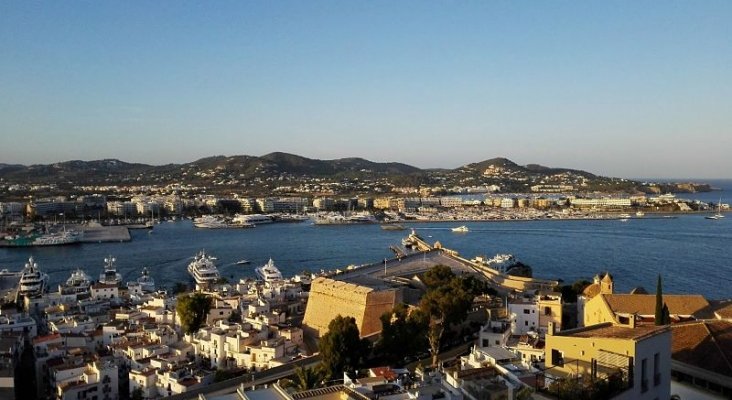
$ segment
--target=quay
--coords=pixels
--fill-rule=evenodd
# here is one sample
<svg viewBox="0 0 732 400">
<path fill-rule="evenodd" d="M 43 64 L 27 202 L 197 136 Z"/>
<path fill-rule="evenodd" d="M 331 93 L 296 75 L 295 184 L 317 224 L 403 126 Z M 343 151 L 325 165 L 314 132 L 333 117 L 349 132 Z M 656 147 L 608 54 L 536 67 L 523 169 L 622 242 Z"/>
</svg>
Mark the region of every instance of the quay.
<svg viewBox="0 0 732 400">
<path fill-rule="evenodd" d="M 80 242 L 84 243 L 121 242 L 126 242 L 131 240 L 131 237 L 128 228 L 124 226 L 104 226 L 96 224 L 91 225 L 79 226 L 80 231 L 83 232 L 83 236 Z"/>
</svg>

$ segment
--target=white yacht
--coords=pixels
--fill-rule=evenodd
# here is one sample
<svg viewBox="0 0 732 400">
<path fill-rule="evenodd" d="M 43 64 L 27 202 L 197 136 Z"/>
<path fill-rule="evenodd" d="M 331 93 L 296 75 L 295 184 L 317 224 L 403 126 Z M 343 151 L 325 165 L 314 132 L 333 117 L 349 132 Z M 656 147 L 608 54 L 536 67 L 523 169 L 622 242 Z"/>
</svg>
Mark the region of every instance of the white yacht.
<svg viewBox="0 0 732 400">
<path fill-rule="evenodd" d="M 450 229 L 454 232 L 461 233 L 465 233 L 469 232 L 469 228 L 467 226 L 463 225 L 464 226 L 457 227 Z"/>
<path fill-rule="evenodd" d="M 245 223 L 238 223 L 229 221 L 221 217 L 214 216 L 210 215 L 206 215 L 201 217 L 195 218 L 193 221 L 194 226 L 198 228 L 215 229 L 240 228 L 253 228 L 255 224 Z"/>
<path fill-rule="evenodd" d="M 187 267 L 188 271 L 198 285 L 207 285 L 212 284 L 219 280 L 220 276 L 217 268 L 214 263 L 215 258 L 208 255 L 203 250 L 195 255 L 193 260 Z"/>
<path fill-rule="evenodd" d="M 255 273 L 257 274 L 258 278 L 266 282 L 270 282 L 284 279 L 283 278 L 283 275 L 275 265 L 271 257 L 268 262 L 264 265 L 256 268 Z"/>
<path fill-rule="evenodd" d="M 232 221 L 232 222 L 236 224 L 251 225 L 255 225 L 268 224 L 274 222 L 270 216 L 261 214 L 236 214 Z"/>
<path fill-rule="evenodd" d="M 91 285 L 91 277 L 79 268 L 72 272 L 70 276 L 65 283 L 59 286 L 59 291 L 63 294 L 79 294 L 88 292 Z"/>
<path fill-rule="evenodd" d="M 155 292 L 155 283 L 153 278 L 149 274 L 149 272 L 146 267 L 143 267 L 142 274 L 137 280 L 137 283 L 140 284 L 141 288 L 144 292 Z"/>
<path fill-rule="evenodd" d="M 33 257 L 31 256 L 23 269 L 19 283 L 18 295 L 33 297 L 42 295 L 46 288 L 49 278 L 48 274 L 42 272 L 38 267 Z"/>
<path fill-rule="evenodd" d="M 103 284 L 118 285 L 122 282 L 122 278 L 121 274 L 117 272 L 115 265 L 116 259 L 110 255 L 104 259 L 105 264 L 104 269 L 99 278 L 99 282 Z"/>
</svg>

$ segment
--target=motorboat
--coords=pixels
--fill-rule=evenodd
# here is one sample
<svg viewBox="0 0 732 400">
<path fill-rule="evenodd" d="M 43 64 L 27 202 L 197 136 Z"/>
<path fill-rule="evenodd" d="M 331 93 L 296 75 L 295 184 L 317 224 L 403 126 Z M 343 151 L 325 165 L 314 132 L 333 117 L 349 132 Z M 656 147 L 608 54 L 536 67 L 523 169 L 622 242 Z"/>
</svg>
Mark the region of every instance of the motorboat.
<svg viewBox="0 0 732 400">
<path fill-rule="evenodd" d="M 99 278 L 99 282 L 103 284 L 114 285 L 119 285 L 122 281 L 122 277 L 120 273 L 116 269 L 115 263 L 117 259 L 110 255 L 104 259 L 105 264 L 104 269 Z"/>
<path fill-rule="evenodd" d="M 35 297 L 42 295 L 46 289 L 48 282 L 49 276 L 40 270 L 32 255 L 26 264 L 21 274 L 18 290 L 18 294 L 22 296 Z"/>
<path fill-rule="evenodd" d="M 283 279 L 283 276 L 279 269 L 276 267 L 271 257 L 268 262 L 264 265 L 256 268 L 255 272 L 258 278 L 266 282 L 278 281 Z"/>
<path fill-rule="evenodd" d="M 220 279 L 220 275 L 216 266 L 214 263 L 215 258 L 206 254 L 204 250 L 202 250 L 194 256 L 193 261 L 188 265 L 187 269 L 198 285 L 208 285 L 216 283 Z"/>
<path fill-rule="evenodd" d="M 469 232 L 469 228 L 467 226 L 463 225 L 463 226 L 452 228 L 452 232 L 461 233 L 465 233 Z"/>
<path fill-rule="evenodd" d="M 244 265 L 252 263 L 250 261 L 245 259 L 241 259 L 234 264 L 239 265 Z"/>
</svg>

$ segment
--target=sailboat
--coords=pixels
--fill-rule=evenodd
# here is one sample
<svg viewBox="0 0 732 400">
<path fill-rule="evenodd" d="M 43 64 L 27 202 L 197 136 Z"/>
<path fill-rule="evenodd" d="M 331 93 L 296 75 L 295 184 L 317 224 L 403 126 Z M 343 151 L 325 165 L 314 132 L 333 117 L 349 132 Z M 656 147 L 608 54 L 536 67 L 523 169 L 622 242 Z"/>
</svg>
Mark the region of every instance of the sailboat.
<svg viewBox="0 0 732 400">
<path fill-rule="evenodd" d="M 718 208 L 717 213 L 711 216 L 704 217 L 707 219 L 717 220 L 725 217 L 721 212 L 721 204 L 722 206 L 721 199 L 721 195 L 718 204 Z"/>
</svg>

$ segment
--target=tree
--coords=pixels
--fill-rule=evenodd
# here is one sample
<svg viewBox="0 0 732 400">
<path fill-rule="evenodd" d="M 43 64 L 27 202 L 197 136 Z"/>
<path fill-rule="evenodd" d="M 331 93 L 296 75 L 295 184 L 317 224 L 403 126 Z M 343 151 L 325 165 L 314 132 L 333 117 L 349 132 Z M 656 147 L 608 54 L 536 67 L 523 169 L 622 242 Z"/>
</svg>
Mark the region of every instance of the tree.
<svg viewBox="0 0 732 400">
<path fill-rule="evenodd" d="M 399 303 L 391 312 L 386 312 L 380 317 L 382 325 L 381 337 L 375 347 L 375 353 L 381 357 L 388 363 L 396 363 L 400 362 L 407 356 L 415 354 L 427 347 L 426 336 L 428 325 L 428 317 L 420 310 L 414 310 L 410 313 L 408 308 L 403 304 Z"/>
<path fill-rule="evenodd" d="M 143 400 L 144 396 L 144 393 L 141 387 L 136 387 L 132 392 L 130 395 L 131 400 Z"/>
<path fill-rule="evenodd" d="M 366 357 L 368 356 L 370 349 L 370 343 L 366 340 L 360 338 L 359 330 L 353 317 L 344 317 L 339 315 L 329 323 L 328 330 L 320 339 L 319 344 L 319 350 L 322 358 L 321 365 L 325 379 L 334 378 L 340 378 L 344 372 L 351 372 L 363 365 Z"/>
<path fill-rule="evenodd" d="M 308 367 L 299 367 L 299 366 L 294 369 L 294 377 L 285 381 L 283 387 L 293 387 L 297 392 L 301 392 L 317 388 L 322 385 L 323 378 L 322 371 L 316 368 Z"/>
<path fill-rule="evenodd" d="M 212 298 L 202 293 L 196 293 L 179 296 L 177 300 L 176 311 L 181 322 L 181 326 L 185 334 L 192 334 L 198 331 L 205 321 L 212 305 Z"/>
<path fill-rule="evenodd" d="M 428 287 L 427 292 L 420 301 L 420 308 L 429 318 L 427 335 L 429 343 L 433 366 L 437 364 L 437 357 L 440 347 L 440 341 L 446 328 L 465 320 L 475 294 L 470 291 L 466 290 L 463 278 L 456 277 L 446 266 L 435 266 L 425 274 L 425 282 Z M 434 283 L 439 282 L 439 287 Z"/>
<path fill-rule="evenodd" d="M 655 325 L 664 325 L 664 321 L 663 308 L 664 306 L 662 292 L 662 279 L 659 273 L 657 280 L 656 296 L 655 313 Z"/>
</svg>

